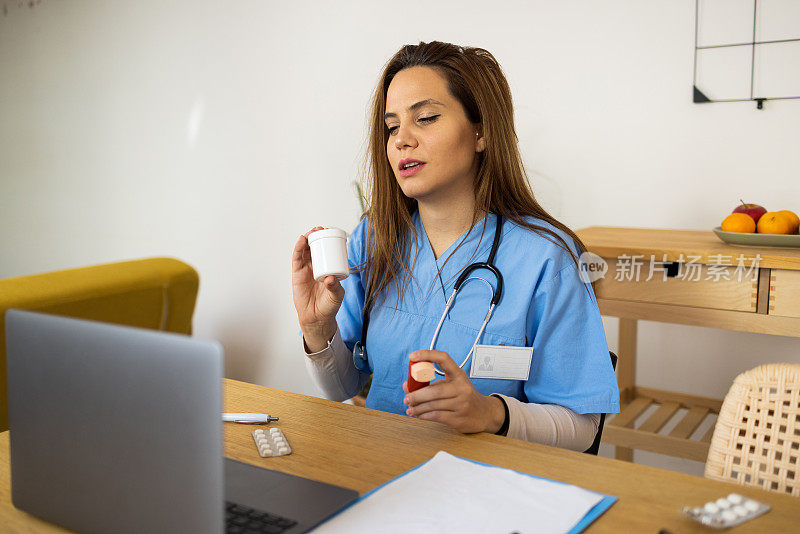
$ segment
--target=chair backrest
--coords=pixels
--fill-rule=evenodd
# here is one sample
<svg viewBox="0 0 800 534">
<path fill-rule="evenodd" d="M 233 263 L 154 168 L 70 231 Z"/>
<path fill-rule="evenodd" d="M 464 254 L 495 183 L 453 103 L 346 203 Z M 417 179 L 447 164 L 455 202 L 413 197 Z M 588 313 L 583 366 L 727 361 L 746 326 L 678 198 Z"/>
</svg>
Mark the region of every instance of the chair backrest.
<svg viewBox="0 0 800 534">
<path fill-rule="evenodd" d="M 594 440 L 591 446 L 584 452 L 588 454 L 598 455 L 605 418 L 605 413 L 601 414 L 597 432 Z M 609 354 L 613 368 L 615 371 L 618 358 L 617 355 L 610 351 L 609 350 Z"/>
<path fill-rule="evenodd" d="M 191 333 L 192 319 L 199 283 L 198 273 L 190 266 L 173 258 L 151 258 L 147 259 L 114 263 L 0 280 L 0 431 L 8 430 L 5 324 L 5 311 L 10 308 L 37 311 L 58 315 L 187 334 Z"/>
<path fill-rule="evenodd" d="M 722 405 L 712 438 L 705 468 L 705 476 L 709 478 L 751 486 L 800 497 L 800 364 L 766 364 L 741 374 L 735 380 Z"/>
</svg>

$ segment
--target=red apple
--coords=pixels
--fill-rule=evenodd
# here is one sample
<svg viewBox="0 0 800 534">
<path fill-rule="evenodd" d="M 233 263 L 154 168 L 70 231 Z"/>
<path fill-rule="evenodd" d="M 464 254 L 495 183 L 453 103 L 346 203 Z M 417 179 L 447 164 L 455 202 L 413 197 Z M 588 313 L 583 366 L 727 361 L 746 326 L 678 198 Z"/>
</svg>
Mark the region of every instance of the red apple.
<svg viewBox="0 0 800 534">
<path fill-rule="evenodd" d="M 732 213 L 743 213 L 749 216 L 757 223 L 763 214 L 767 212 L 765 208 L 759 205 L 753 204 L 747 204 L 742 201 L 742 204 L 738 206 L 734 209 Z"/>
</svg>

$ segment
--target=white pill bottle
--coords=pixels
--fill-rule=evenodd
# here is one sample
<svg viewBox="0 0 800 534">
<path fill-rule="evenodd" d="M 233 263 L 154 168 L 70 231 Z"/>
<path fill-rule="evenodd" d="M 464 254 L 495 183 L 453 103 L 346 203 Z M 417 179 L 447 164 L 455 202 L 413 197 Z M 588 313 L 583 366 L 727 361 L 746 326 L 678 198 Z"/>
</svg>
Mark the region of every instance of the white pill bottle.
<svg viewBox="0 0 800 534">
<path fill-rule="evenodd" d="M 349 277 L 349 270 L 346 247 L 347 235 L 345 231 L 337 228 L 327 228 L 310 233 L 308 239 L 311 251 L 314 279 L 321 282 L 326 277 L 332 275 L 339 281 Z"/>
</svg>

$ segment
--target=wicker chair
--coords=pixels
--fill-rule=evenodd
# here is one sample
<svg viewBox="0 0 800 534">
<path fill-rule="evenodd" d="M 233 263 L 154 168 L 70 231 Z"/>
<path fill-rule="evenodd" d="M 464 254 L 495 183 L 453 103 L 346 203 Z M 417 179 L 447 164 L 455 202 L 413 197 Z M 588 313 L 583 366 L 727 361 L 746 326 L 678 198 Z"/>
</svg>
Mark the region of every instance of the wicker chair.
<svg viewBox="0 0 800 534">
<path fill-rule="evenodd" d="M 713 435 L 705 468 L 705 477 L 713 479 L 737 483 L 800 497 L 800 364 L 767 364 L 743 373 L 736 378 L 722 405 Z"/>
</svg>

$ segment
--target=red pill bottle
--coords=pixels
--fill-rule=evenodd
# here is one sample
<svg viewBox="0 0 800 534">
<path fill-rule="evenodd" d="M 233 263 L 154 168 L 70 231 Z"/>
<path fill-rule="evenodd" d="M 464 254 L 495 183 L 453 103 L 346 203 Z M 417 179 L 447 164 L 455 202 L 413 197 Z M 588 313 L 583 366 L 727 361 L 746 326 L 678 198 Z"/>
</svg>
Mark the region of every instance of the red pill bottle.
<svg viewBox="0 0 800 534">
<path fill-rule="evenodd" d="M 426 361 L 421 361 L 415 362 L 409 361 L 408 372 L 408 389 L 409 393 L 427 386 L 435 377 L 435 373 L 433 363 Z"/>
</svg>

